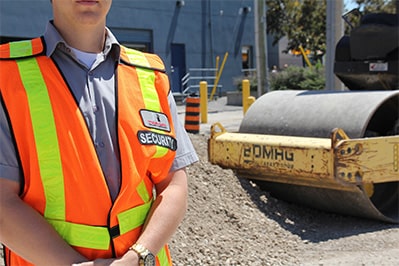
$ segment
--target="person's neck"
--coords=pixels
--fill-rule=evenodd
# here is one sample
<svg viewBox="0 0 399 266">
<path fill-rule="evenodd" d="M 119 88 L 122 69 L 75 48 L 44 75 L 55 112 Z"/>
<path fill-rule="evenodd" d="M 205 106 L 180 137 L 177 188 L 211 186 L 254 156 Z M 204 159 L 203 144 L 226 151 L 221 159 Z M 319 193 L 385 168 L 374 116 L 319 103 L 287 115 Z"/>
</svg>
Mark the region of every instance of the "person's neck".
<svg viewBox="0 0 399 266">
<path fill-rule="evenodd" d="M 99 53 L 103 50 L 105 39 L 105 25 L 102 25 L 94 27 L 89 27 L 77 29 L 69 27 L 62 27 L 62 25 L 57 25 L 55 22 L 55 26 L 62 36 L 68 45 L 74 48 L 84 52 L 93 53 Z"/>
</svg>

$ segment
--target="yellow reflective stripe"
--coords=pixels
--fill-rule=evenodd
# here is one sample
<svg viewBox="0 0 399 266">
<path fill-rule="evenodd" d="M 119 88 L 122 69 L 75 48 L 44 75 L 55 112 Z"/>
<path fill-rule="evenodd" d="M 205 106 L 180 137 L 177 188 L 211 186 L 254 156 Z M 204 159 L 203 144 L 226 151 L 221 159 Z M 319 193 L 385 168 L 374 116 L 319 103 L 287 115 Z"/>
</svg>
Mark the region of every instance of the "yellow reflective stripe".
<svg viewBox="0 0 399 266">
<path fill-rule="evenodd" d="M 165 247 L 164 247 L 158 252 L 157 257 L 159 261 L 160 265 L 161 266 L 169 266 L 169 261 L 166 251 Z"/>
<path fill-rule="evenodd" d="M 145 106 L 146 109 L 154 111 L 159 112 L 161 111 L 159 99 L 158 94 L 156 90 L 154 85 L 155 79 L 155 73 L 151 70 L 136 68 L 139 80 L 140 86 L 142 88 L 142 92 Z M 165 155 L 168 151 L 166 147 L 156 146 L 156 153 L 154 154 L 154 158 L 159 158 Z M 156 129 L 152 129 L 153 132 L 162 132 Z"/>
<path fill-rule="evenodd" d="M 108 227 L 83 225 L 60 220 L 48 219 L 47 220 L 56 230 L 66 242 L 73 246 L 103 250 L 108 250 L 110 243 L 110 237 Z M 148 212 L 151 207 L 152 201 L 151 201 L 144 204 L 125 211 L 117 215 L 119 224 L 119 229 L 121 235 L 143 225 L 145 221 Z"/>
<path fill-rule="evenodd" d="M 91 226 L 81 224 L 77 224 L 59 220 L 55 220 L 47 219 L 47 220 L 57 231 L 66 242 L 73 246 L 88 248 L 103 250 L 108 250 L 110 243 L 110 239 L 109 232 L 107 227 Z"/>
<path fill-rule="evenodd" d="M 153 70 L 137 67 L 136 69 L 140 85 L 145 106 L 146 109 L 151 110 L 156 112 L 160 112 L 161 110 L 158 94 L 154 85 L 155 79 L 155 74 Z M 139 51 L 132 49 L 125 49 L 127 55 L 131 63 L 145 67 L 151 68 L 151 66 L 143 53 Z M 154 156 L 155 158 L 159 158 L 165 155 L 168 150 L 164 147 L 156 146 L 157 150 Z M 154 129 L 151 131 L 157 132 L 161 132 L 161 131 Z"/>
<path fill-rule="evenodd" d="M 136 190 L 140 196 L 140 198 L 144 201 L 142 202 L 146 202 L 150 201 L 150 197 L 145 184 L 143 180 L 142 180 L 136 188 Z"/>
<path fill-rule="evenodd" d="M 144 182 L 143 179 L 139 184 L 136 189 L 141 199 L 146 203 L 144 204 L 123 212 L 117 215 L 118 220 L 119 224 L 120 234 L 123 234 L 137 227 L 142 225 L 145 221 L 152 204 L 152 200 L 150 197 Z"/>
<path fill-rule="evenodd" d="M 155 79 L 155 75 L 154 71 L 146 69 L 142 69 L 138 68 L 137 71 L 138 76 L 140 85 L 142 89 L 142 92 L 144 101 L 146 108 L 153 111 L 160 112 L 161 110 L 159 102 L 159 98 L 156 90 L 154 85 Z"/>
<path fill-rule="evenodd" d="M 149 201 L 149 202 L 131 209 L 123 212 L 117 215 L 118 220 L 119 224 L 120 234 L 123 234 L 128 232 L 144 224 L 145 221 L 152 204 L 152 201 Z"/>
<path fill-rule="evenodd" d="M 143 96 L 144 103 L 146 108 L 153 111 L 159 112 L 161 111 L 158 94 L 154 85 L 155 79 L 155 75 L 153 70 L 137 67 L 136 69 L 138 76 L 141 89 Z M 145 67 L 151 68 L 151 66 L 144 54 L 142 52 L 132 49 L 125 49 L 127 55 L 131 63 Z"/>
<path fill-rule="evenodd" d="M 33 54 L 32 44 L 30 40 L 24 40 L 26 41 L 11 42 L 10 45 L 10 58 L 14 58 L 19 57 L 28 56 Z"/>
<path fill-rule="evenodd" d="M 35 58 L 28 58 L 30 59 L 17 60 L 18 67 L 23 84 L 25 88 L 29 105 L 33 130 L 37 151 L 40 173 L 46 200 L 46 204 L 44 212 L 44 216 L 49 218 L 65 220 L 65 205 L 64 182 L 61 159 L 53 112 L 46 85 L 39 66 Z"/>
</svg>

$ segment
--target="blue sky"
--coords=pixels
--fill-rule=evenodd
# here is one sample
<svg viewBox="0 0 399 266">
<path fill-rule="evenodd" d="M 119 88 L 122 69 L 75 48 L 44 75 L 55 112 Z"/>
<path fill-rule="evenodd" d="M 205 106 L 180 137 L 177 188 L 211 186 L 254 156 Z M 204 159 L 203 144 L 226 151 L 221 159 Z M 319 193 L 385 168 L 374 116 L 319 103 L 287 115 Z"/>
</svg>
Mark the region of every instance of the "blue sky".
<svg viewBox="0 0 399 266">
<path fill-rule="evenodd" d="M 344 8 L 349 11 L 350 10 L 356 7 L 357 6 L 355 2 L 352 0 L 344 0 Z"/>
</svg>

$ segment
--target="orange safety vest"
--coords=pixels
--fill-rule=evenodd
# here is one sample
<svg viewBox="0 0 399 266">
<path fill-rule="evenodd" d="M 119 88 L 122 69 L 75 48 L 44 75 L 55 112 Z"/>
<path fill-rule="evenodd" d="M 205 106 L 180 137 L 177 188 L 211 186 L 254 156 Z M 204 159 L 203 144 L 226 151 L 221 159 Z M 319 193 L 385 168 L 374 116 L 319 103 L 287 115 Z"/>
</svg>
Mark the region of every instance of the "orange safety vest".
<svg viewBox="0 0 399 266">
<path fill-rule="evenodd" d="M 40 213 L 71 246 L 89 259 L 120 257 L 133 245 L 140 234 L 153 200 L 152 185 L 161 181 L 167 174 L 175 156 L 176 143 L 167 96 L 169 89 L 169 81 L 163 70 L 164 66 L 158 56 L 143 53 L 121 46 L 121 62 L 118 66 L 116 75 L 118 84 L 117 103 L 117 132 L 121 164 L 121 187 L 117 198 L 112 202 L 96 151 L 84 118 L 72 94 L 52 59 L 45 57 L 43 39 L 37 38 L 29 41 L 14 42 L 0 46 L 0 93 L 10 120 L 24 176 L 24 186 L 21 198 Z M 5 257 L 7 265 L 30 265 L 6 247 Z M 171 265 L 171 260 L 167 245 L 157 255 L 157 265 Z"/>
</svg>

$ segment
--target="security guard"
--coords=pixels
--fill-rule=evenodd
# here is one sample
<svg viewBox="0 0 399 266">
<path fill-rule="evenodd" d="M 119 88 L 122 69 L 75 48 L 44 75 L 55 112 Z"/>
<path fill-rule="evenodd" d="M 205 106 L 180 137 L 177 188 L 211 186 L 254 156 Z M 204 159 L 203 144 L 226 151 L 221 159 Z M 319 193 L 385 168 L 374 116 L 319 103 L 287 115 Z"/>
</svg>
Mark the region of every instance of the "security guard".
<svg viewBox="0 0 399 266">
<path fill-rule="evenodd" d="M 6 265 L 46 264 L 51 265 L 68 265 L 80 263 L 84 265 L 120 263 L 124 265 L 171 265 L 167 243 L 184 216 L 187 196 L 187 179 L 184 168 L 198 159 L 188 137 L 177 118 L 174 101 L 169 89 L 169 84 L 162 61 L 156 55 L 144 53 L 121 46 L 105 25 L 105 18 L 111 5 L 110 0 L 92 1 L 71 1 L 53 0 L 54 21 L 50 22 L 43 37 L 27 41 L 9 43 L 0 47 L 0 136 L 2 147 L 0 154 L 0 205 L 2 212 L 0 239 L 5 246 Z"/>
</svg>

